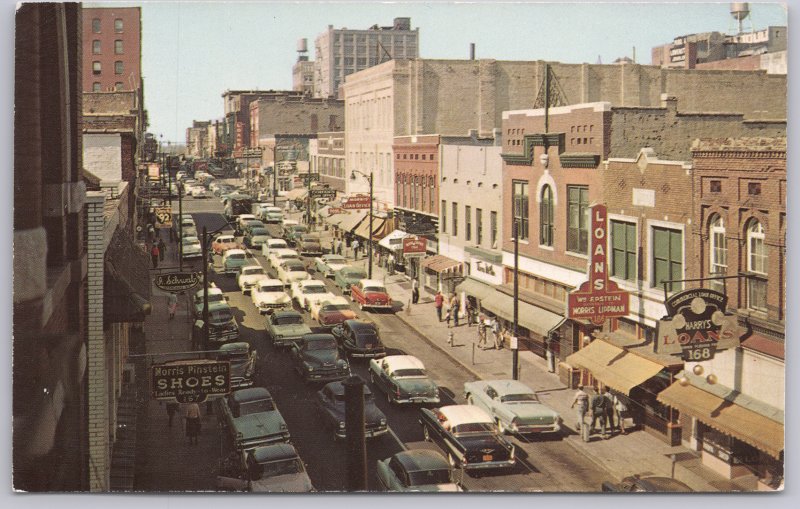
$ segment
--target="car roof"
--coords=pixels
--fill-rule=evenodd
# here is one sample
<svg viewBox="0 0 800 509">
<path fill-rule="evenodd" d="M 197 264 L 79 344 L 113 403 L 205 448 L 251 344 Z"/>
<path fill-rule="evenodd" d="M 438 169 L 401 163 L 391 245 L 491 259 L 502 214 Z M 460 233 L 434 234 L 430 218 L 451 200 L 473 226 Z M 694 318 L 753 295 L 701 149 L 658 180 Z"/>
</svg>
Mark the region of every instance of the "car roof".
<svg viewBox="0 0 800 509">
<path fill-rule="evenodd" d="M 334 297 L 326 300 L 322 302 L 322 306 L 329 304 L 335 304 L 333 305 L 344 304 L 348 304 L 348 302 L 346 298 L 341 296 L 336 296 Z"/>
<path fill-rule="evenodd" d="M 265 279 L 260 279 L 257 284 L 260 285 L 278 285 L 283 286 L 283 282 L 277 279 L 267 278 L 263 278 Z"/>
<path fill-rule="evenodd" d="M 187 243 L 189 243 L 200 242 L 198 238 L 195 236 L 185 236 L 184 238 L 183 236 L 182 242 Z"/>
<path fill-rule="evenodd" d="M 297 283 L 301 286 L 325 286 L 325 283 L 322 281 L 314 279 L 309 279 L 301 281 Z"/>
<path fill-rule="evenodd" d="M 400 369 L 425 369 L 424 364 L 416 357 L 409 355 L 396 355 L 392 356 L 387 356 L 382 359 L 381 362 L 387 362 L 389 367 L 392 371 Z"/>
<path fill-rule="evenodd" d="M 447 460 L 442 454 L 434 450 L 418 449 L 400 452 L 394 455 L 396 459 L 402 466 L 406 472 L 413 472 L 444 469 L 449 471 L 449 465 Z"/>
<path fill-rule="evenodd" d="M 284 310 L 280 311 L 276 311 L 273 313 L 273 317 L 283 317 L 290 316 L 294 317 L 297 316 L 302 317 L 302 315 L 296 311 L 292 310 Z"/>
<path fill-rule="evenodd" d="M 324 260 L 339 260 L 346 261 L 346 260 L 342 255 L 334 254 L 330 253 L 332 254 L 325 254 L 320 257 Z"/>
<path fill-rule="evenodd" d="M 374 286 L 385 287 L 384 283 L 378 280 L 370 279 L 363 279 L 359 282 L 364 286 Z"/>
<path fill-rule="evenodd" d="M 285 260 L 282 264 L 283 265 L 287 267 L 292 266 L 301 266 L 305 267 L 305 264 L 301 260 L 293 258 L 290 258 Z"/>
<path fill-rule="evenodd" d="M 233 254 L 241 254 L 246 256 L 246 252 L 244 250 L 240 249 L 230 249 L 225 252 L 225 256 L 229 256 Z"/>
<path fill-rule="evenodd" d="M 346 273 L 353 272 L 357 272 L 366 273 L 366 272 L 363 267 L 351 266 L 348 266 L 341 268 L 340 271 Z"/>
<path fill-rule="evenodd" d="M 331 382 L 325 385 L 325 388 L 327 388 L 336 395 L 343 395 L 345 391 L 345 387 L 342 381 L 334 381 L 336 382 Z M 364 389 L 364 394 L 371 394 L 371 391 L 367 383 L 365 381 L 363 385 Z"/>
<path fill-rule="evenodd" d="M 278 248 L 273 251 L 273 254 L 278 255 L 286 254 L 290 254 L 299 255 L 296 250 L 288 248 Z"/>
<path fill-rule="evenodd" d="M 222 239 L 227 240 L 235 240 L 235 236 L 227 234 L 223 234 L 218 236 L 217 236 L 215 240 L 218 241 Z"/>
<path fill-rule="evenodd" d="M 483 382 L 483 383 L 492 387 L 496 390 L 498 394 L 502 396 L 510 394 L 535 394 L 535 391 L 520 381 L 512 380 L 492 380 Z"/>
<path fill-rule="evenodd" d="M 235 391 L 231 393 L 231 397 L 234 401 L 239 402 L 261 398 L 267 397 L 271 399 L 271 395 L 267 388 L 261 387 L 250 387 L 252 388 L 240 389 Z"/>
<path fill-rule="evenodd" d="M 268 244 L 268 245 L 273 244 L 278 244 L 287 245 L 285 240 L 284 239 L 276 238 L 272 238 L 267 240 Z"/>
<path fill-rule="evenodd" d="M 322 333 L 312 333 L 310 334 L 306 334 L 303 336 L 303 340 L 306 341 L 336 340 L 332 334 Z"/>
<path fill-rule="evenodd" d="M 272 445 L 257 447 L 250 451 L 256 462 L 274 461 L 298 458 L 298 454 L 295 448 L 291 444 L 281 443 Z"/>
<path fill-rule="evenodd" d="M 478 422 L 492 424 L 493 420 L 486 412 L 477 406 L 469 405 L 452 405 L 439 408 L 440 413 L 445 416 L 451 427 L 454 427 L 462 424 Z"/>
<path fill-rule="evenodd" d="M 365 321 L 363 320 L 350 319 L 344 321 L 352 330 L 357 331 L 371 330 L 377 332 L 377 327 L 374 323 Z"/>
<path fill-rule="evenodd" d="M 218 349 L 219 351 L 232 352 L 245 352 L 249 351 L 250 347 L 249 343 L 243 342 L 235 342 L 233 343 L 229 343 L 221 345 Z"/>
<path fill-rule="evenodd" d="M 263 272 L 264 268 L 262 266 L 253 264 L 255 265 L 246 265 L 240 268 L 242 272 L 252 269 L 261 269 Z"/>
</svg>

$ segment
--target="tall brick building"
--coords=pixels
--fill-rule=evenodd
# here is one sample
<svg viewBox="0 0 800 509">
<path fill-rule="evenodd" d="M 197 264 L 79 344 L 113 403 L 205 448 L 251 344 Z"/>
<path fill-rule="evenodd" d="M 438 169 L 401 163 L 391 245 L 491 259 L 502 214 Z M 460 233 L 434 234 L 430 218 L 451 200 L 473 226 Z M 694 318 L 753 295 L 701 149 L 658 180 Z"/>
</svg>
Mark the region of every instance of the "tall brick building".
<svg viewBox="0 0 800 509">
<path fill-rule="evenodd" d="M 87 92 L 134 90 L 141 88 L 141 48 L 142 40 L 140 7 L 113 7 L 109 8 L 83 8 L 82 43 L 83 52 L 82 77 L 82 91 Z"/>
</svg>

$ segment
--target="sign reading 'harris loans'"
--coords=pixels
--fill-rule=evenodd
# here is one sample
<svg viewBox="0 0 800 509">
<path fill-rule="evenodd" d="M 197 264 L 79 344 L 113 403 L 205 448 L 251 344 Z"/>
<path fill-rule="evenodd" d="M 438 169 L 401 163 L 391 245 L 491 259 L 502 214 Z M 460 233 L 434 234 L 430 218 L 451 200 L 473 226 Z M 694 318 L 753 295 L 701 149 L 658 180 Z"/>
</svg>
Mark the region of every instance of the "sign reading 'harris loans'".
<svg viewBox="0 0 800 509">
<path fill-rule="evenodd" d="M 169 273 L 157 275 L 154 280 L 155 285 L 160 289 L 170 292 L 176 292 L 192 288 L 199 284 L 201 280 L 201 274 L 194 272 L 189 273 Z"/>
<path fill-rule="evenodd" d="M 180 403 L 197 402 L 204 402 L 208 396 L 220 396 L 230 392 L 230 363 L 206 360 L 183 360 L 161 364 L 153 365 L 151 369 L 151 390 L 153 399 L 174 399 Z"/>
</svg>

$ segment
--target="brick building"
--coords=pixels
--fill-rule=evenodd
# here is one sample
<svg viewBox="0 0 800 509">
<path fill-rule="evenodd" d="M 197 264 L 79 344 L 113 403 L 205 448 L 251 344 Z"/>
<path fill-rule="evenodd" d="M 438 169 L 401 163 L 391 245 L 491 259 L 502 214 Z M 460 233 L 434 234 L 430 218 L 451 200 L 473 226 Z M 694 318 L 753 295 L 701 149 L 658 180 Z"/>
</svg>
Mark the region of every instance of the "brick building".
<svg viewBox="0 0 800 509">
<path fill-rule="evenodd" d="M 135 90 L 141 88 L 141 7 L 112 7 L 110 8 L 84 8 L 82 12 L 82 46 L 83 50 L 82 79 L 82 91 L 89 92 Z"/>
<path fill-rule="evenodd" d="M 210 150 L 208 142 L 208 132 L 211 121 L 200 121 L 194 120 L 191 127 L 186 129 L 186 139 L 187 155 L 191 157 L 200 158 L 205 158 L 210 157 L 212 153 Z"/>
<path fill-rule="evenodd" d="M 226 90 L 222 95 L 224 102 L 224 122 L 221 141 L 227 151 L 225 155 L 239 154 L 243 148 L 251 147 L 251 116 L 250 103 L 259 99 L 276 95 L 302 97 L 303 91 L 277 92 L 273 90 L 268 91 L 248 90 Z"/>
</svg>

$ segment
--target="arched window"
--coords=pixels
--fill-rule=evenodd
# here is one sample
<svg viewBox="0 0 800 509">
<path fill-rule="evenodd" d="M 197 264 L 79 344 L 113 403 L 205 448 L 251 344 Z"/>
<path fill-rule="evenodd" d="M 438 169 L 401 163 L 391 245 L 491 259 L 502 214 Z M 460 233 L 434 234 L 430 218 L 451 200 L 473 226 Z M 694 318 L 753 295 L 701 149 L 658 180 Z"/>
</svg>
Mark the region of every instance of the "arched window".
<svg viewBox="0 0 800 509">
<path fill-rule="evenodd" d="M 747 269 L 751 274 L 747 281 L 748 290 L 747 295 L 748 299 L 747 308 L 760 311 L 766 311 L 767 307 L 766 297 L 767 283 L 767 259 L 768 255 L 765 243 L 765 234 L 762 224 L 758 221 L 754 219 L 748 224 L 747 233 Z"/>
<path fill-rule="evenodd" d="M 723 218 L 717 214 L 712 217 L 709 230 L 710 252 L 709 275 L 726 275 L 727 269 L 727 247 L 726 232 Z M 724 280 L 712 280 L 710 284 L 711 288 L 721 292 L 724 290 Z"/>
<path fill-rule="evenodd" d="M 545 185 L 542 189 L 541 193 L 540 208 L 540 245 L 553 247 L 553 224 L 554 220 L 553 197 L 552 190 L 549 185 Z"/>
</svg>

